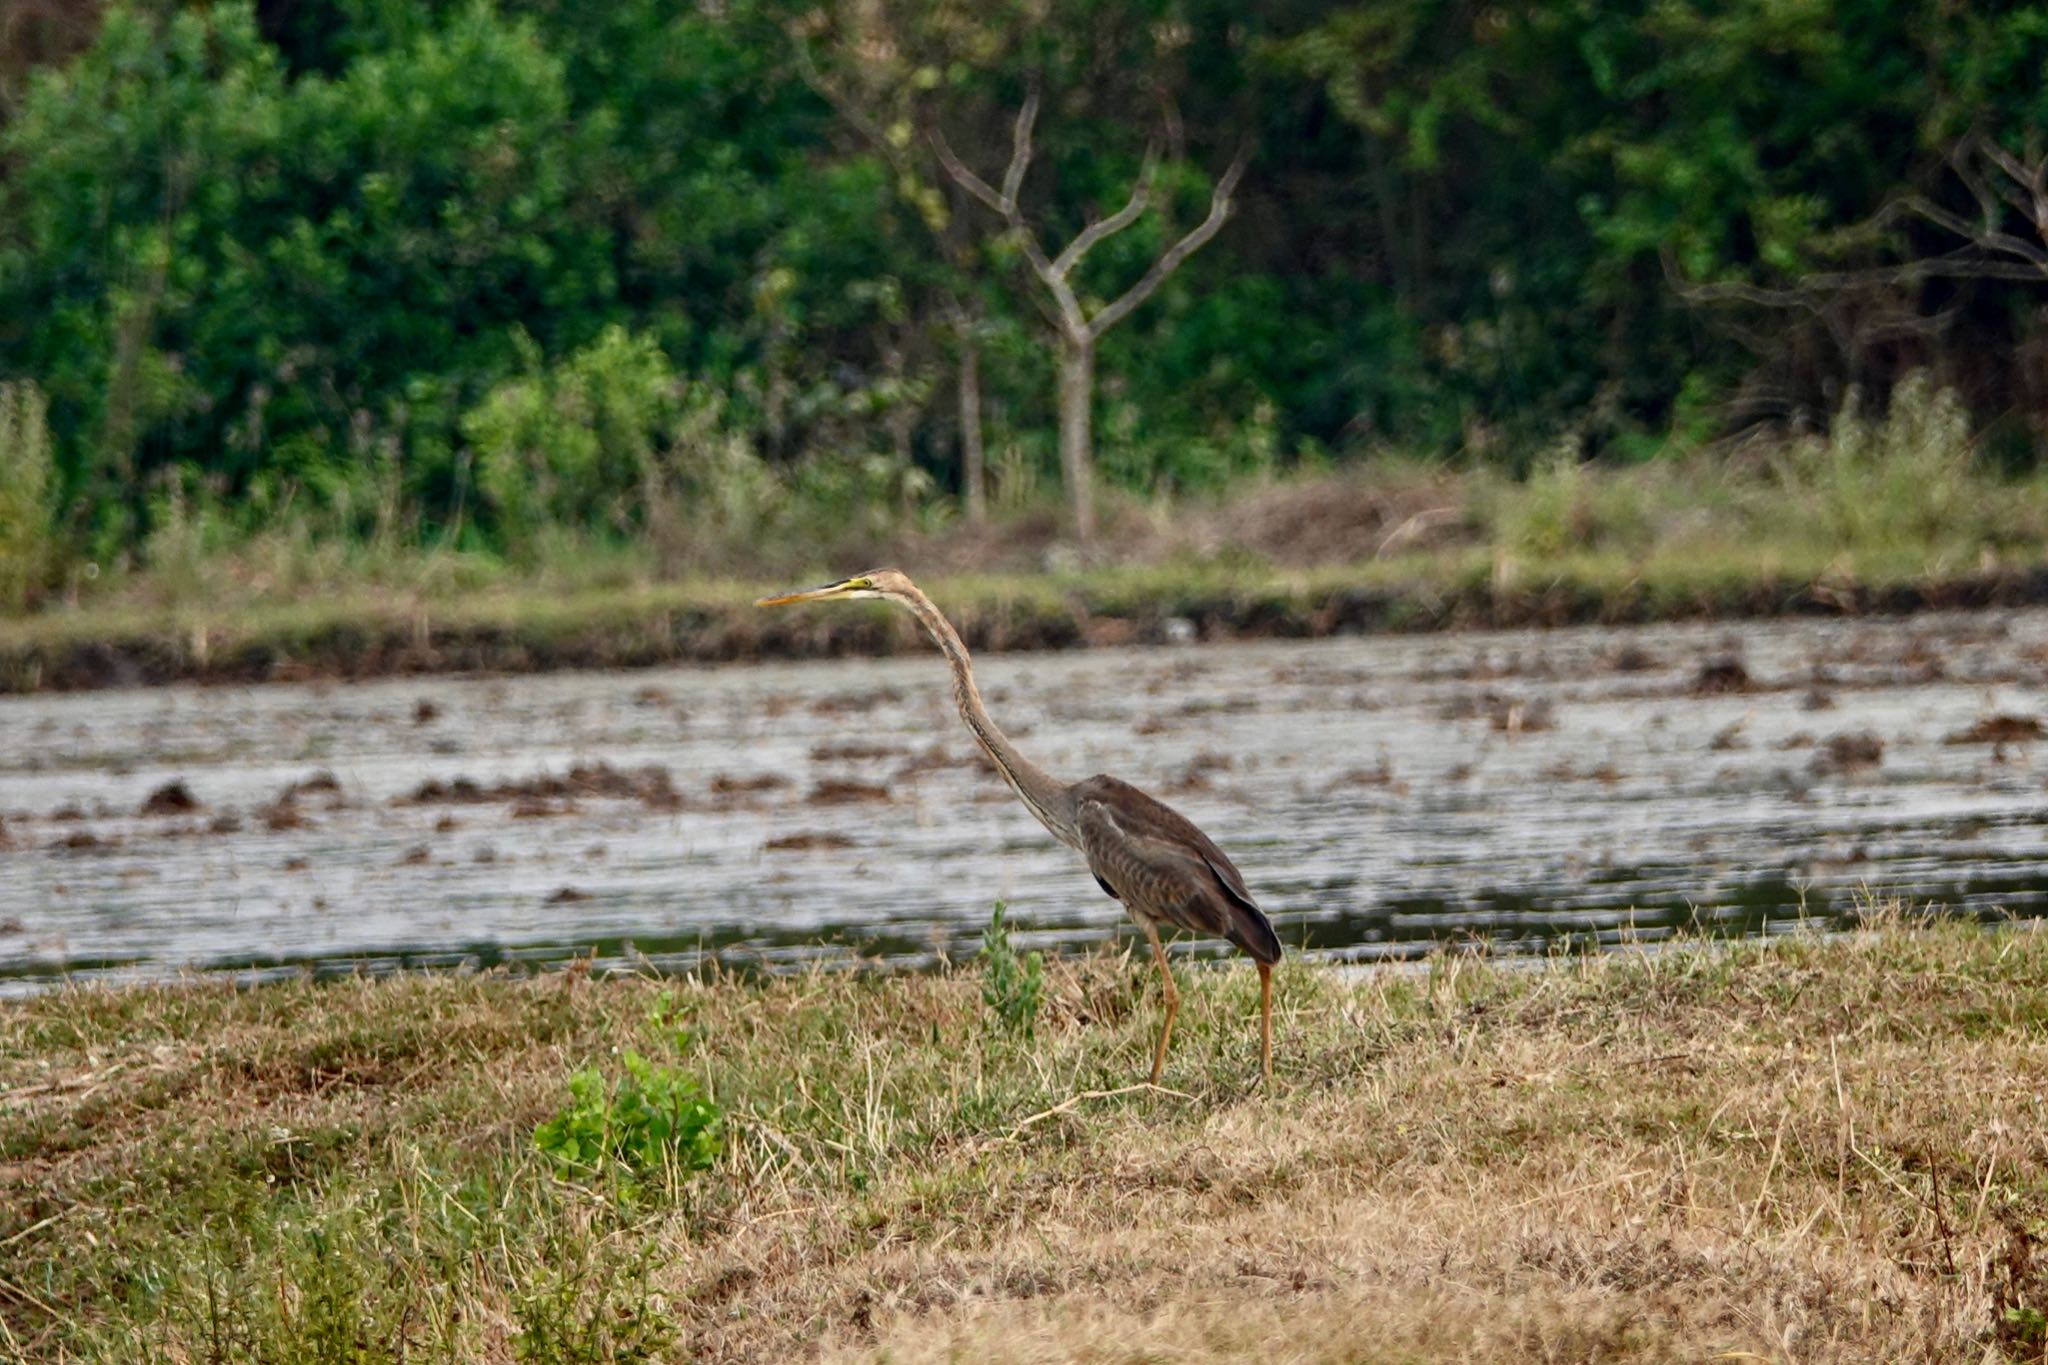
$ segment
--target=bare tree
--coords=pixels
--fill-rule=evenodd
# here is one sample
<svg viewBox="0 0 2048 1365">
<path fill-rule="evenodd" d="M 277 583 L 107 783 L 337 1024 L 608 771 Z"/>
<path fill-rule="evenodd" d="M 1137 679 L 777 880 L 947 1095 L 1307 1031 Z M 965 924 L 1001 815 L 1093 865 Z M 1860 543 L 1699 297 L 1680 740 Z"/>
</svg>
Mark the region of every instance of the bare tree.
<svg viewBox="0 0 2048 1365">
<path fill-rule="evenodd" d="M 956 394 L 963 505 L 969 524 L 979 527 L 986 521 L 985 445 L 981 411 L 980 347 L 983 319 L 976 301 L 949 287 L 945 290 L 940 310 L 954 338 L 956 354 Z M 820 70 L 802 33 L 796 35 L 795 48 L 799 69 L 804 78 L 891 168 L 897 187 L 922 185 L 924 178 L 908 153 L 905 140 L 893 137 L 852 94 Z M 947 262 L 962 277 L 972 274 L 971 254 L 951 227 L 959 214 L 936 216 L 914 201 L 911 206 Z"/>
<path fill-rule="evenodd" d="M 1100 337 L 1140 306 L 1192 255 L 1212 238 L 1230 215 L 1233 193 L 1248 161 L 1248 150 L 1241 149 L 1214 186 L 1207 217 L 1155 259 L 1149 270 L 1120 296 L 1090 313 L 1073 286 L 1072 274 L 1094 247 L 1137 222 L 1149 208 L 1158 165 L 1157 148 L 1149 148 L 1127 203 L 1113 215 L 1089 222 L 1055 257 L 1048 255 L 1036 231 L 1025 219 L 1018 197 L 1033 157 L 1033 134 L 1040 101 L 1035 88 L 1024 100 L 1013 126 L 1011 156 L 998 190 L 961 162 L 938 129 L 931 131 L 931 144 L 949 177 L 997 215 L 1019 245 L 1037 280 L 1050 296 L 1060 358 L 1059 437 L 1063 473 L 1072 506 L 1076 533 L 1084 542 L 1094 535 L 1092 418 L 1096 349 Z"/>
<path fill-rule="evenodd" d="M 1681 299 L 1718 309 L 1722 326 L 1763 362 L 1741 387 L 1730 409 L 1734 424 L 1787 420 L 1800 425 L 1822 425 L 1840 403 L 1846 385 L 1882 386 L 1899 372 L 1921 367 L 1960 316 L 1964 304 L 1950 292 L 1945 306 L 1929 310 L 1926 286 L 1931 281 L 1991 281 L 2048 286 L 2048 155 L 2037 132 L 2018 155 L 1983 132 L 1971 132 L 1949 147 L 1945 167 L 1974 203 L 1974 213 L 1921 191 L 1898 195 L 1840 237 L 1860 247 L 1865 264 L 1832 270 L 1811 269 L 1776 284 L 1737 280 L 1701 283 L 1687 279 L 1667 251 L 1663 259 L 1665 274 Z M 1940 236 L 1900 234 L 1897 229 L 1909 221 L 1933 226 Z M 1785 315 L 1804 315 L 1805 324 L 1788 328 Z M 1739 321 L 1745 314 L 1762 321 L 1750 327 Z"/>
<path fill-rule="evenodd" d="M 1921 195 L 1907 196 L 1898 206 L 1962 239 L 1967 246 L 1945 274 L 2048 281 L 2048 154 L 2043 154 L 2038 133 L 2029 137 L 2026 156 L 2015 156 L 1992 137 L 1975 132 L 1959 141 L 1948 154 L 1948 164 L 1978 204 L 1978 215 L 1974 220 L 1941 206 Z M 2033 230 L 2034 241 L 2006 230 L 2007 214 L 2013 214 Z"/>
</svg>

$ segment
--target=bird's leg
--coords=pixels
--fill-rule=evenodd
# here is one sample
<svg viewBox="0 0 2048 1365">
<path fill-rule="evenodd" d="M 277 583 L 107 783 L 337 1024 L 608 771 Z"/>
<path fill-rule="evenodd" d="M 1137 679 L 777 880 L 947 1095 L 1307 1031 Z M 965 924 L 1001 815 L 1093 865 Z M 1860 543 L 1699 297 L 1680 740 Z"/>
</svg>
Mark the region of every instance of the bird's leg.
<svg viewBox="0 0 2048 1365">
<path fill-rule="evenodd" d="M 1272 1079 L 1271 964 L 1261 962 L 1257 964 L 1261 979 L 1262 1051 L 1262 1070 L 1265 1085 L 1270 1090 Z"/>
<path fill-rule="evenodd" d="M 1265 1086 L 1270 1090 L 1272 1079 L 1271 964 L 1261 962 L 1257 964 L 1261 979 L 1262 1051 L 1262 1067 Z"/>
<path fill-rule="evenodd" d="M 1159 1082 L 1164 1059 L 1179 1006 L 1179 994 L 1173 981 L 1157 927 L 1148 919 L 1140 919 L 1140 923 L 1150 943 L 1162 977 L 1165 1006 L 1165 1017 L 1156 1047 L 1150 1082 L 1155 1087 Z"/>
</svg>

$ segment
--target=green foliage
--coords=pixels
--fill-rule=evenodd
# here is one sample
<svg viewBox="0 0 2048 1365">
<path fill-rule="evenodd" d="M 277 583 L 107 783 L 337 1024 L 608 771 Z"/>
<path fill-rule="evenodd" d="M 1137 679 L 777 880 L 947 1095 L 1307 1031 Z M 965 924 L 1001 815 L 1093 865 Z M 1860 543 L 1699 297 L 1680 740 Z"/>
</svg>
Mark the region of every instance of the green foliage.
<svg viewBox="0 0 2048 1365">
<path fill-rule="evenodd" d="M 709 1168 L 719 1150 L 720 1110 L 702 1095 L 695 1079 L 667 1065 L 655 1063 L 635 1051 L 623 1054 L 624 1076 L 610 1081 L 594 1069 L 581 1071 L 569 1078 L 570 1104 L 535 1129 L 535 1147 L 564 1167 L 580 1173 L 598 1173 L 612 1162 L 637 1175 L 667 1170 L 683 1176 Z"/>
<path fill-rule="evenodd" d="M 1149 140 L 1165 150 L 1149 211 L 1088 255 L 1072 279 L 1087 309 L 1113 298 L 1195 220 L 1240 138 L 1256 147 L 1232 223 L 1099 344 L 1098 445 L 1105 480 L 1144 493 L 1210 489 L 1286 466 L 1302 451 L 1394 448 L 1513 467 L 1567 431 L 1588 460 L 1682 453 L 1759 422 L 1818 432 L 1845 411 L 1881 410 L 1910 371 L 1925 368 L 1974 422 L 2003 421 L 2026 464 L 2044 426 L 2038 368 L 2048 289 L 2024 186 L 2048 156 L 2048 25 L 2033 8 L 1827 0 L 1509 5 L 1396 0 L 1250 11 L 1139 0 L 1047 10 L 935 10 L 921 3 L 674 6 L 648 0 L 129 4 L 51 48 L 44 65 L 0 70 L 0 381 L 36 384 L 49 434 L 37 566 L 6 549 L 0 603 L 20 605 L 38 585 L 262 535 L 542 559 L 632 551 L 663 573 L 703 567 L 764 537 L 816 545 L 822 527 L 879 540 L 953 491 L 962 439 L 952 385 L 963 335 L 981 346 L 984 426 L 999 506 L 1051 492 L 1055 392 L 1035 276 L 1021 244 L 931 164 L 920 129 L 940 126 L 966 162 L 999 179 L 1025 85 L 1046 92 L 1022 195 L 1050 250 L 1124 201 Z M 1627 516 L 1584 508 L 1561 464 L 1537 473 L 1530 544 L 1632 544 Z"/>
<path fill-rule="evenodd" d="M 982 964 L 982 998 L 997 1024 L 1006 1031 L 1026 1037 L 1033 1036 L 1044 995 L 1042 954 L 1035 950 L 1020 958 L 1011 944 L 1009 928 L 1005 921 L 1006 906 L 1000 901 L 995 906 L 989 923 L 984 930 L 980 957 Z"/>
<path fill-rule="evenodd" d="M 536 1148 L 565 1170 L 581 1175 L 618 1174 L 629 1184 L 656 1174 L 674 1184 L 710 1167 L 721 1149 L 722 1111 L 703 1094 L 696 1079 L 672 1066 L 651 1060 L 631 1049 L 621 1056 L 625 1075 L 610 1079 L 595 1069 L 580 1070 L 569 1078 L 570 1102 L 552 1118 L 538 1125 L 533 1136 Z"/>
<path fill-rule="evenodd" d="M 2022 1305 L 2006 1309 L 2000 1318 L 2003 1328 L 2001 1335 L 2015 1345 L 2037 1348 L 2048 1341 L 2048 1314 L 2032 1306 Z"/>
<path fill-rule="evenodd" d="M 46 402 L 37 386 L 27 383 L 0 383 L 0 609 L 18 609 L 32 600 L 53 566 L 53 538 L 51 534 L 49 497 L 52 474 L 52 447 L 46 421 Z"/>
</svg>

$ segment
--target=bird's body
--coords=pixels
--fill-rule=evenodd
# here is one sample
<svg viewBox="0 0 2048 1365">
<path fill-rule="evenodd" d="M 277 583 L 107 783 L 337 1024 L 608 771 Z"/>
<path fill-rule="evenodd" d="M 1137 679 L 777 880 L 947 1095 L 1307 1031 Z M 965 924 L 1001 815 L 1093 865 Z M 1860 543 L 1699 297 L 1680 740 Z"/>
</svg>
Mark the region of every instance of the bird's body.
<svg viewBox="0 0 2048 1365">
<path fill-rule="evenodd" d="M 1271 1081 L 1271 967 L 1282 955 L 1277 937 L 1232 861 L 1190 820 L 1131 784 L 1103 774 L 1072 784 L 1057 780 L 1020 755 L 986 713 L 964 644 L 936 606 L 905 576 L 895 570 L 878 570 L 820 588 L 762 599 L 760 605 L 848 598 L 885 598 L 911 610 L 941 650 L 952 670 L 954 698 L 965 724 L 1018 798 L 1055 838 L 1082 853 L 1101 888 L 1122 903 L 1146 935 L 1162 976 L 1166 1013 L 1150 1077 L 1157 1084 L 1179 1005 L 1159 934 L 1161 925 L 1226 939 L 1255 959 L 1262 978 L 1262 1068 Z"/>
<path fill-rule="evenodd" d="M 1099 883 L 1135 916 L 1210 937 L 1222 937 L 1264 964 L 1277 963 L 1282 952 L 1272 926 L 1251 897 L 1240 872 L 1219 847 L 1188 819 L 1134 786 L 1108 775 L 1099 775 L 1075 785 L 1083 851 Z"/>
</svg>

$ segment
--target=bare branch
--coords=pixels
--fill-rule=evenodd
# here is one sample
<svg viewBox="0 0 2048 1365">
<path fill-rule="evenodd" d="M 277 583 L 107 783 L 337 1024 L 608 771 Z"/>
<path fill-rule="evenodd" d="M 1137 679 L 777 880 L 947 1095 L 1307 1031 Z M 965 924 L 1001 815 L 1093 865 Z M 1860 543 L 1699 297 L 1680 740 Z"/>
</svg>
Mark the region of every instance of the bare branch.
<svg viewBox="0 0 2048 1365">
<path fill-rule="evenodd" d="M 2008 192 L 2001 188 L 2002 196 L 2024 216 L 2030 218 L 2038 229 L 2048 236 L 2048 160 L 2043 160 L 2030 168 L 2009 153 L 1993 139 L 1980 135 L 1974 139 L 1977 151 L 1991 161 L 2018 189 Z"/>
<path fill-rule="evenodd" d="M 845 91 L 823 74 L 811 52 L 808 43 L 799 38 L 793 44 L 801 77 L 810 88 L 828 101 L 837 113 L 859 132 L 900 174 L 907 168 L 900 148 L 891 142 L 884 131 Z"/>
<path fill-rule="evenodd" d="M 1002 201 L 1009 206 L 1009 216 L 1015 217 L 1021 184 L 1033 154 L 1033 131 L 1039 106 L 1039 93 L 1034 83 L 1028 90 L 1013 127 L 1013 144 L 1011 161 L 1005 172 L 1002 193 Z"/>
<path fill-rule="evenodd" d="M 962 162 L 953 152 L 941 131 L 935 127 L 931 130 L 930 139 L 942 167 L 952 179 L 975 198 L 1004 218 L 1007 223 L 1017 226 L 1014 202 L 1006 200 Z"/>
<path fill-rule="evenodd" d="M 1038 92 L 1034 86 L 1028 93 L 1014 123 L 1011 159 L 1005 171 L 1002 190 L 998 192 L 963 163 L 952 150 L 941 129 L 932 127 L 930 139 L 943 168 L 963 188 L 1000 216 L 1013 228 L 1021 230 L 1023 226 L 1017 197 L 1033 154 L 1032 134 L 1039 105 Z"/>
<path fill-rule="evenodd" d="M 1180 267 L 1186 259 L 1213 237 L 1228 217 L 1232 206 L 1231 196 L 1248 163 L 1250 150 L 1242 147 L 1214 188 L 1209 211 L 1203 222 L 1183 237 L 1158 259 L 1146 274 L 1119 298 L 1096 314 L 1087 324 L 1090 340 L 1099 337 L 1144 303 L 1160 285 Z"/>
<path fill-rule="evenodd" d="M 962 162 L 936 126 L 930 133 L 931 144 L 944 170 L 962 188 L 1001 217 L 1019 245 L 1030 267 L 1051 293 L 1058 312 L 1057 323 L 1071 337 L 1085 337 L 1087 322 L 1077 297 L 1067 283 L 1066 271 L 1049 259 L 1036 235 L 1024 221 L 1017 197 L 1033 154 L 1032 134 L 1040 102 L 1035 87 L 1028 94 L 1014 124 L 1012 155 L 1004 176 L 1003 191 L 997 191 Z"/>
<path fill-rule="evenodd" d="M 2039 281 L 2043 269 L 2016 262 L 1984 259 L 1973 255 L 1951 254 L 1888 266 L 1854 271 L 1818 272 L 1802 276 L 1794 288 L 1769 288 L 1738 281 L 1688 283 L 1667 263 L 1666 274 L 1679 296 L 1691 304 L 1741 303 L 1773 308 L 1797 308 L 1820 315 L 1829 294 L 1847 290 L 1908 285 L 1934 278 Z"/>
<path fill-rule="evenodd" d="M 1089 224 L 1068 245 L 1052 265 L 1064 279 L 1097 244 L 1133 224 L 1146 211 L 1157 169 L 1156 149 L 1148 147 L 1141 171 L 1126 205 L 1111 217 Z"/>
<path fill-rule="evenodd" d="M 1035 235 L 1019 226 L 1016 235 L 1029 264 L 1053 296 L 1058 312 L 1058 320 L 1063 331 L 1076 341 L 1090 339 L 1089 322 L 1065 272 L 1046 256 Z"/>
<path fill-rule="evenodd" d="M 2017 236 L 1996 230 L 1988 224 L 1980 227 L 1918 194 L 1897 200 L 1897 208 L 1914 214 L 1944 229 L 1983 250 L 2017 258 L 2031 266 L 2032 270 L 2017 277 L 2031 278 L 2048 272 L 2048 251 Z M 1966 275 L 1974 272 L 1959 268 L 1966 263 L 1958 258 L 1935 258 L 1949 263 L 1945 268 L 1929 270 L 1930 274 Z M 1986 270 L 1984 276 L 1994 278 L 2011 278 Z M 1987 219 L 1993 216 L 1995 206 L 1987 204 Z"/>
</svg>

